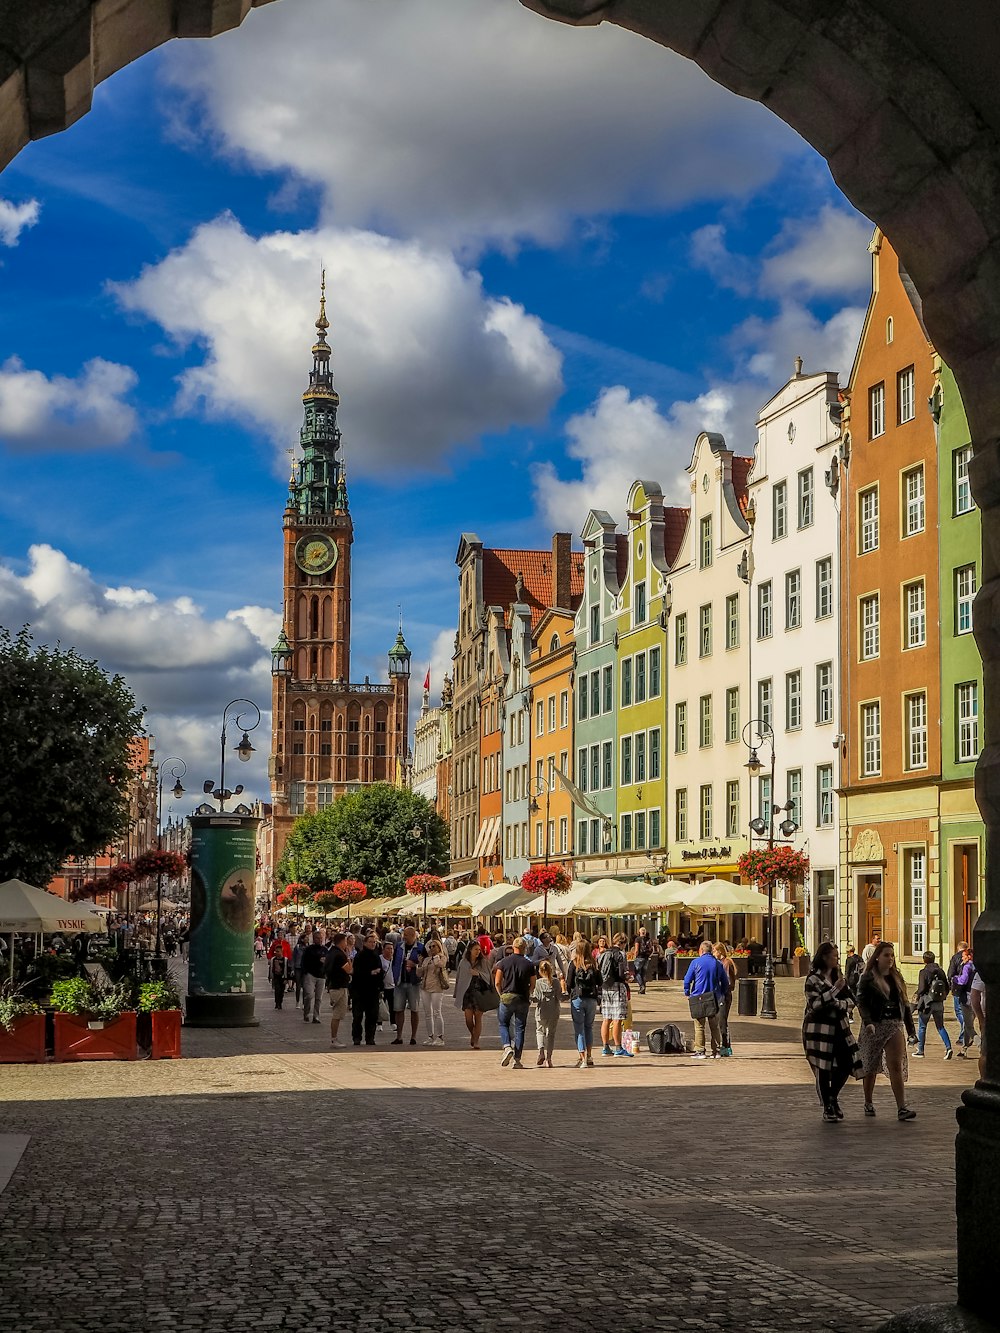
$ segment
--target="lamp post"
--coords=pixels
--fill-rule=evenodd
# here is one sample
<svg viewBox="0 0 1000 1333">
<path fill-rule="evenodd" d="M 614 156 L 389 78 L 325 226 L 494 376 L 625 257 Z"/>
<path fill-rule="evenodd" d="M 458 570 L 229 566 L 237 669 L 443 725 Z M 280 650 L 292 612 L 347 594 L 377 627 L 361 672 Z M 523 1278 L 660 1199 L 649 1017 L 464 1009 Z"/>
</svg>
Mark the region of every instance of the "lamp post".
<svg viewBox="0 0 1000 1333">
<path fill-rule="evenodd" d="M 410 837 L 416 841 L 425 852 L 420 861 L 424 868 L 422 872 L 424 881 L 423 890 L 423 930 L 427 932 L 427 915 L 428 887 L 426 866 L 427 862 L 425 840 L 426 833 L 423 824 L 415 824 L 410 831 Z"/>
<path fill-rule="evenodd" d="M 550 860 L 549 820 L 549 811 L 551 794 L 555 789 L 555 778 L 548 780 L 538 776 L 528 779 L 528 793 L 531 798 L 529 808 L 532 813 L 537 813 L 539 809 L 537 797 L 545 794 L 544 819 L 544 865 L 548 867 Z M 548 887 L 547 882 L 543 892 L 543 927 L 547 918 Z"/>
<path fill-rule="evenodd" d="M 206 780 L 203 786 L 204 794 L 210 794 L 218 801 L 220 812 L 224 811 L 226 801 L 234 795 L 240 795 L 244 789 L 243 784 L 238 784 L 232 791 L 225 788 L 225 765 L 227 730 L 227 720 L 230 710 L 239 705 L 243 705 L 252 710 L 252 714 L 245 710 L 236 712 L 234 719 L 237 729 L 242 730 L 242 737 L 239 743 L 234 747 L 241 762 L 248 762 L 255 751 L 247 732 L 256 728 L 261 720 L 261 713 L 256 704 L 246 698 L 237 698 L 230 702 L 224 709 L 220 744 L 221 754 L 219 785 L 215 788 L 212 780 Z M 255 719 L 247 724 L 246 718 L 254 715 Z"/>
<path fill-rule="evenodd" d="M 758 775 L 763 767 L 758 754 L 759 748 L 765 743 L 769 745 L 771 754 L 768 807 L 766 821 L 762 812 L 750 822 L 750 828 L 756 840 L 766 840 L 769 852 L 775 847 L 775 816 L 780 813 L 788 814 L 794 805 L 790 800 L 782 807 L 774 803 L 775 785 L 775 749 L 773 729 L 769 723 L 760 719 L 752 719 L 743 727 L 742 738 L 749 751 L 749 757 L 746 767 L 752 778 Z M 773 904 L 773 881 L 769 874 L 767 889 L 768 903 L 767 924 L 767 944 L 765 956 L 765 970 L 760 1017 L 770 1019 L 776 1019 L 773 946 L 774 923 Z M 778 826 L 783 841 L 789 841 L 799 826 L 789 817 Z"/>
<path fill-rule="evenodd" d="M 157 836 L 157 849 L 160 854 L 163 850 L 162 823 L 162 806 L 164 779 L 175 778 L 171 793 L 174 799 L 180 799 L 185 793 L 180 779 L 187 773 L 187 765 L 181 758 L 169 757 L 158 765 Z M 161 866 L 157 871 L 156 908 L 156 939 L 155 956 L 158 961 L 162 960 L 162 882 L 163 874 Z"/>
</svg>

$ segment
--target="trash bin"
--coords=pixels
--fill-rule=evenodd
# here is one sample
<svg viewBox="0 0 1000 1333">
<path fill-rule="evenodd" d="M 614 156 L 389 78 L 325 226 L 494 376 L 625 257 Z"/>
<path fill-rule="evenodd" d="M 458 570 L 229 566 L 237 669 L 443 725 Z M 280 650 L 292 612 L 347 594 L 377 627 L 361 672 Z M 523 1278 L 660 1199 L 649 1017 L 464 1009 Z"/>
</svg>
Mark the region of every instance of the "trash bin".
<svg viewBox="0 0 1000 1333">
<path fill-rule="evenodd" d="M 738 1015 L 743 1016 L 755 1017 L 757 1013 L 758 995 L 758 985 L 757 978 L 739 978 L 738 987 Z"/>
</svg>

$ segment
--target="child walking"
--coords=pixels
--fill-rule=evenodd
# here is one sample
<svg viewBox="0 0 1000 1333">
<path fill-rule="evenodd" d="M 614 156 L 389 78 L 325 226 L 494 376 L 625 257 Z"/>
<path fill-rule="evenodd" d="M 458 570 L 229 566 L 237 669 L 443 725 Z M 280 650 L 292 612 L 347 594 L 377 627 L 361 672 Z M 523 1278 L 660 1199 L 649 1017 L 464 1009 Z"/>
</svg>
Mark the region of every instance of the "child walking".
<svg viewBox="0 0 1000 1333">
<path fill-rule="evenodd" d="M 537 1066 L 546 1065 L 551 1068 L 556 1029 L 561 1009 L 559 992 L 554 983 L 554 974 L 551 962 L 545 960 L 539 964 L 539 974 L 533 989 L 532 1000 L 535 1005 L 535 1023 L 538 1053 Z"/>
<path fill-rule="evenodd" d="M 272 956 L 269 966 L 269 979 L 274 993 L 275 1003 L 275 1009 L 281 1009 L 286 986 L 287 966 L 287 961 L 282 953 L 278 951 Z"/>
</svg>

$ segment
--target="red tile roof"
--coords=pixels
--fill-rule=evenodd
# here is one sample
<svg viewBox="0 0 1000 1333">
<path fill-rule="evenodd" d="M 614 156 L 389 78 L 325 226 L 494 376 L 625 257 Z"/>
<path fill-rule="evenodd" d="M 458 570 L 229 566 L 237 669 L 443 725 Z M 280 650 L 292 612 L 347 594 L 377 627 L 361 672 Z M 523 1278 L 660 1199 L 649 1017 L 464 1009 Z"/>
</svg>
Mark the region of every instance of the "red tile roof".
<svg viewBox="0 0 1000 1333">
<path fill-rule="evenodd" d="M 531 609 L 532 629 L 536 626 L 547 608 L 552 605 L 552 550 L 530 550 L 483 548 L 483 595 L 485 605 L 507 607 L 516 600 L 516 581 L 518 573 L 522 575 L 524 586 L 523 600 Z M 570 586 L 572 605 L 566 610 L 576 610 L 582 596 L 584 580 L 584 558 L 582 552 L 572 552 Z"/>
<path fill-rule="evenodd" d="M 666 563 L 669 568 L 676 558 L 685 534 L 690 514 L 690 508 L 679 506 L 664 506 L 664 554 Z"/>
<path fill-rule="evenodd" d="M 741 513 L 745 516 L 747 511 L 747 479 L 754 460 L 751 456 L 734 455 L 732 462 L 732 482 Z"/>
</svg>

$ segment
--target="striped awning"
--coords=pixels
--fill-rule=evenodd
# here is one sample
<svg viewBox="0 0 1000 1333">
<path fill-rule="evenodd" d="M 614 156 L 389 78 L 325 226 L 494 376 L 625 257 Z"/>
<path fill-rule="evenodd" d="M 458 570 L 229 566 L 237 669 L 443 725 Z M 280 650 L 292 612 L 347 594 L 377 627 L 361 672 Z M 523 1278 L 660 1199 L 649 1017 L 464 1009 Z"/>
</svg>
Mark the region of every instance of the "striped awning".
<svg viewBox="0 0 1000 1333">
<path fill-rule="evenodd" d="M 480 828 L 473 854 L 474 859 L 482 859 L 489 856 L 496 848 L 501 833 L 502 821 L 502 815 L 486 819 Z"/>
</svg>

